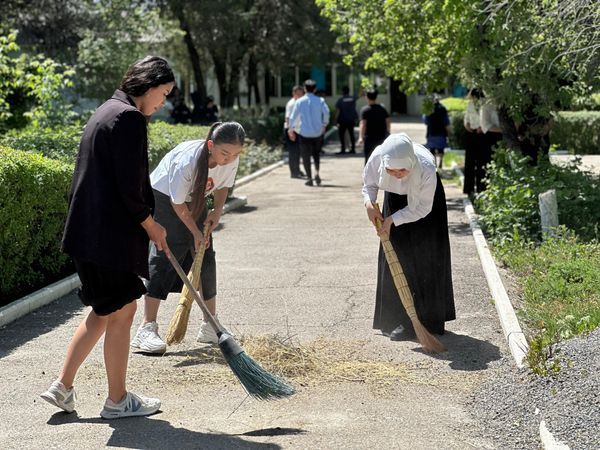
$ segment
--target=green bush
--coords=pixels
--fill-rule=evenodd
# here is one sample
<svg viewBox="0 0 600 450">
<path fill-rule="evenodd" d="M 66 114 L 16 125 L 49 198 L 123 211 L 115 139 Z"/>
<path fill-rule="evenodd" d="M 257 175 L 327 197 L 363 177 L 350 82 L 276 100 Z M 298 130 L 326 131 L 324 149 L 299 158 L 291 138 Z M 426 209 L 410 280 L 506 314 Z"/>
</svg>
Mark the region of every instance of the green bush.
<svg viewBox="0 0 600 450">
<path fill-rule="evenodd" d="M 555 116 L 555 123 L 551 131 L 550 137 L 551 143 L 557 146 L 561 149 L 566 149 L 572 154 L 600 154 L 600 111 L 584 111 L 572 112 L 562 111 Z"/>
<path fill-rule="evenodd" d="M 237 110 L 227 110 L 222 115 L 222 120 L 239 122 L 244 128 L 248 137 L 259 143 L 264 142 L 269 145 L 277 145 L 282 143 L 284 116 L 284 111 L 271 111 L 266 115 L 259 111 L 253 108 L 248 108 Z"/>
<path fill-rule="evenodd" d="M 33 153 L 17 151 L 6 147 L 0 147 L 0 274 L 0 304 L 5 304 L 10 300 L 40 287 L 40 283 L 44 283 L 62 273 L 67 263 L 67 258 L 60 252 L 60 244 L 67 211 L 67 198 L 74 166 Z"/>
<path fill-rule="evenodd" d="M 513 240 L 534 241 L 541 239 L 541 228 L 538 204 L 538 195 L 550 189 L 556 189 L 560 223 L 565 225 L 584 240 L 598 239 L 600 235 L 600 180 L 598 176 L 578 170 L 575 163 L 565 166 L 554 166 L 546 159 L 540 160 L 538 166 L 530 166 L 526 159 L 509 150 L 497 149 L 492 163 L 488 168 L 488 185 L 487 190 L 477 195 L 475 202 L 478 211 L 481 215 L 481 223 L 490 239 L 497 245 Z"/>
<path fill-rule="evenodd" d="M 181 142 L 206 138 L 210 127 L 191 125 L 187 125 L 179 124 L 175 125 L 164 122 L 157 121 L 150 123 L 148 132 L 149 136 L 149 150 L 148 148 L 150 169 L 153 170 L 163 157 L 166 154 Z"/>
<path fill-rule="evenodd" d="M 576 97 L 573 101 L 571 106 L 571 110 L 576 111 L 600 111 L 600 93 L 595 93 L 588 96 L 582 97 Z"/>
<path fill-rule="evenodd" d="M 449 142 L 449 146 L 454 149 L 465 149 L 466 134 L 467 132 L 464 126 L 464 113 L 457 111 L 449 112 L 450 123 L 451 127 L 451 131 L 448 137 Z"/>
</svg>

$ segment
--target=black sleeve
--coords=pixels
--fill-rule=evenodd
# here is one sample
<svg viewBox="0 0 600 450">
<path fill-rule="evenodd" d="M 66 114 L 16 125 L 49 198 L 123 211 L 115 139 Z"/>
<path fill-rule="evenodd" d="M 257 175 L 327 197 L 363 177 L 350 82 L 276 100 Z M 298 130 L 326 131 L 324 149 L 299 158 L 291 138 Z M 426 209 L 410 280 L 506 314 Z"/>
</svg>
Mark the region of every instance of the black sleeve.
<svg viewBox="0 0 600 450">
<path fill-rule="evenodd" d="M 143 193 L 143 186 L 147 182 L 148 172 L 146 148 L 147 132 L 146 118 L 139 112 L 130 110 L 122 113 L 118 116 L 112 130 L 111 143 L 111 155 L 118 191 L 127 210 L 135 221 L 140 223 L 151 214 L 151 210 L 144 200 Z"/>
</svg>

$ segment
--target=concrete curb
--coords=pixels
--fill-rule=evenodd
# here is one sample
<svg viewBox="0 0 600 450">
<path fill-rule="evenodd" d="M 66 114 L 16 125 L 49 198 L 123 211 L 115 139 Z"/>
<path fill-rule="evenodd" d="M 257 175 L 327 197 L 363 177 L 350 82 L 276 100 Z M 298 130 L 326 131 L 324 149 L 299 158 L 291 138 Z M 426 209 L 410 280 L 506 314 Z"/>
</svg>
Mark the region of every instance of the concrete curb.
<svg viewBox="0 0 600 450">
<path fill-rule="evenodd" d="M 1 308 L 0 309 L 0 328 L 23 316 L 62 297 L 72 291 L 80 287 L 81 283 L 77 274 L 73 274 L 67 277 L 17 300 Z M 237 197 L 229 200 L 224 207 L 224 214 L 232 211 L 246 205 L 247 201 L 247 197 Z"/>
<path fill-rule="evenodd" d="M 528 345 L 498 271 L 494 260 L 489 250 L 486 239 L 478 223 L 476 214 L 470 201 L 467 197 L 464 201 L 465 212 L 470 221 L 470 225 L 485 276 L 500 320 L 504 335 L 512 355 L 518 368 L 524 368 L 524 359 L 528 349 Z M 461 186 L 464 182 L 464 175 L 456 163 L 452 163 L 452 168 L 460 178 Z"/>
<path fill-rule="evenodd" d="M 528 345 L 498 272 L 493 258 L 490 252 L 484 235 L 479 225 L 471 202 L 467 197 L 464 201 L 465 211 L 470 221 L 470 225 L 482 265 L 500 320 L 504 334 L 516 364 L 520 368 L 524 367 L 523 361 L 528 349 Z M 544 450 L 569 450 L 568 446 L 556 440 L 546 426 L 545 421 L 541 421 L 539 430 L 540 439 Z M 451 167 L 459 177 L 462 186 L 464 182 L 464 174 L 454 162 Z"/>
<path fill-rule="evenodd" d="M 1 308 L 0 309 L 0 327 L 1 327 L 41 307 L 65 295 L 82 285 L 77 274 L 73 274 L 64 279 L 54 283 L 33 293 L 19 299 Z"/>
<path fill-rule="evenodd" d="M 262 176 L 284 165 L 285 162 L 282 160 L 271 165 L 261 169 L 236 181 L 234 189 L 242 186 L 248 183 L 253 180 Z"/>
</svg>

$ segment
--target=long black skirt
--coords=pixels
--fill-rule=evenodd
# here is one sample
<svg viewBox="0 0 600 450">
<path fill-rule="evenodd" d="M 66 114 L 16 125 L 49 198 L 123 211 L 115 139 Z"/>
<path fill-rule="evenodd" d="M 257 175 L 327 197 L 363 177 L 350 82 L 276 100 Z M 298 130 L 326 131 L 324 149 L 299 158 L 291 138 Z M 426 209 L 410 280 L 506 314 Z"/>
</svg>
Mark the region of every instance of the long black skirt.
<svg viewBox="0 0 600 450">
<path fill-rule="evenodd" d="M 390 238 L 404 272 L 413 297 L 417 314 L 421 322 L 432 333 L 443 334 L 445 322 L 455 319 L 455 311 L 451 270 L 451 261 L 445 193 L 439 175 L 437 175 L 437 183 L 432 210 L 427 216 L 415 222 L 391 227 Z M 376 296 L 376 304 L 373 328 L 388 334 L 401 324 L 407 330 L 412 330 L 412 324 L 402 304 L 387 263 L 383 249 L 380 244 L 378 264 L 378 276 Z M 384 218 L 407 205 L 407 196 L 385 192 L 383 214 Z"/>
</svg>

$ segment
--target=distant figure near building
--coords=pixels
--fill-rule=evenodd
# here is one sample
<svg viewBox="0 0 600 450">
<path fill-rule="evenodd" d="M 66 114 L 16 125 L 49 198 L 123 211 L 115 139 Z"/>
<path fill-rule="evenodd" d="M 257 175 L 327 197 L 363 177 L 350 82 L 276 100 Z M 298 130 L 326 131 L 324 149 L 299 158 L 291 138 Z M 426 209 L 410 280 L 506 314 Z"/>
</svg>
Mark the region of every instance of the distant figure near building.
<svg viewBox="0 0 600 450">
<path fill-rule="evenodd" d="M 295 102 L 304 95 L 304 87 L 297 85 L 292 88 L 292 98 L 290 98 L 286 105 L 285 111 L 284 130 L 285 147 L 288 152 L 288 156 L 290 173 L 292 178 L 301 178 L 306 175 L 300 170 L 300 152 L 298 142 L 291 140 L 288 134 L 289 128 L 289 118 L 292 112 Z"/>
<path fill-rule="evenodd" d="M 313 186 L 313 180 L 311 168 L 311 154 L 314 161 L 315 171 L 314 183 L 321 184 L 321 179 L 319 175 L 320 159 L 320 153 L 322 145 L 324 132 L 329 121 L 329 117 L 330 111 L 324 99 L 316 96 L 314 92 L 316 88 L 315 80 L 309 79 L 304 82 L 306 94 L 296 101 L 289 119 L 289 127 L 288 136 L 293 141 L 298 140 L 301 153 L 306 174 L 308 178 L 306 185 Z"/>
<path fill-rule="evenodd" d="M 450 123 L 447 110 L 440 102 L 440 96 L 434 93 L 433 100 L 433 113 L 424 116 L 424 121 L 427 127 L 426 137 L 427 139 L 426 146 L 432 153 L 436 160 L 436 165 L 439 169 L 442 167 L 444 151 L 448 144 L 447 139 Z"/>
<path fill-rule="evenodd" d="M 390 133 L 391 121 L 390 117 L 387 111 L 383 106 L 376 102 L 378 94 L 377 90 L 373 89 L 366 92 L 368 105 L 362 108 L 360 114 L 359 144 L 364 144 L 365 165 L 368 160 L 370 155 L 377 146 L 381 144 Z"/>
<path fill-rule="evenodd" d="M 339 137 L 341 145 L 341 149 L 338 154 L 346 154 L 346 147 L 345 136 L 347 132 L 349 134 L 351 147 L 349 153 L 355 153 L 355 142 L 354 127 L 356 124 L 358 117 L 356 110 L 356 97 L 349 94 L 349 88 L 345 85 L 342 90 L 343 96 L 337 100 L 336 104 L 335 117 L 336 122 L 338 125 Z"/>
</svg>

